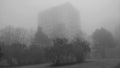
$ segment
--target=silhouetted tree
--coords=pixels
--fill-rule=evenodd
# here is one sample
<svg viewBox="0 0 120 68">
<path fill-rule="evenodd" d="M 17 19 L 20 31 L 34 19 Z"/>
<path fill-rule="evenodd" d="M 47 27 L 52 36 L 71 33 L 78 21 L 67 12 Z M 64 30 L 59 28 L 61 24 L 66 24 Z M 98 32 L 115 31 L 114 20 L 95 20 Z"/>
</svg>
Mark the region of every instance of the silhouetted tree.
<svg viewBox="0 0 120 68">
<path fill-rule="evenodd" d="M 51 45 L 51 41 L 45 33 L 43 32 L 41 27 L 38 27 L 37 32 L 36 31 L 35 36 L 32 43 L 33 45 L 44 46 L 44 47 L 49 46 Z"/>
<path fill-rule="evenodd" d="M 18 27 L 15 28 L 16 27 L 8 26 L 0 30 L 0 41 L 4 42 L 6 45 L 11 45 L 12 43 L 16 43 L 16 42 L 22 43 L 22 44 L 27 44 L 28 43 L 28 41 L 30 38 L 28 39 L 27 37 L 30 35 L 30 33 L 28 34 L 28 31 L 22 28 L 18 28 Z M 32 34 L 32 33 L 31 34 Z"/>
<path fill-rule="evenodd" d="M 54 40 L 53 39 L 54 46 L 49 49 L 46 53 L 46 55 L 49 61 L 51 61 L 56 64 L 63 64 L 70 63 L 83 62 L 85 58 L 90 51 L 90 49 L 88 45 L 90 45 L 86 43 L 88 42 L 82 41 L 79 39 L 75 39 L 74 41 L 70 42 L 68 42 L 68 40 L 64 38 L 58 38 Z"/>
<path fill-rule="evenodd" d="M 102 56 L 100 57 L 105 58 L 106 57 L 106 53 L 107 49 L 114 48 L 116 44 L 115 45 L 115 41 L 111 33 L 105 29 L 104 28 L 98 29 L 93 33 L 92 37 L 95 45 L 94 44 L 94 48 L 96 51 L 94 52 L 98 52 L 94 54 L 99 54 L 99 56 Z"/>
<path fill-rule="evenodd" d="M 119 54 L 120 50 L 120 24 L 115 27 L 115 29 L 114 33 L 115 31 L 114 36 L 116 40 L 117 45 L 115 49 L 113 50 L 117 52 L 115 53 L 117 57 L 120 57 L 120 52 Z"/>
<path fill-rule="evenodd" d="M 44 42 L 46 45 L 46 39 L 43 34 L 42 35 L 39 29 L 35 36 L 34 43 L 32 41 L 32 43 L 28 48 L 24 43 L 25 40 L 24 39 L 25 35 L 24 37 L 24 31 L 22 29 L 10 27 L 5 27 L 7 28 L 2 29 L 0 33 L 1 33 L 0 36 L 0 42 L 3 42 L 1 43 L 0 43 L 1 49 L 2 47 L 2 51 L 4 54 L 4 59 L 6 59 L 8 63 L 8 64 L 13 65 L 21 65 L 32 64 L 36 64 L 43 63 L 45 58 L 44 57 L 44 48 L 40 47 Z M 23 42 L 21 42 L 22 40 Z M 35 43 L 37 44 L 34 44 Z"/>
<path fill-rule="evenodd" d="M 39 45 L 31 45 L 28 50 L 27 54 L 29 55 L 28 58 L 29 63 L 34 64 L 40 64 L 45 62 L 45 58 L 44 54 L 45 50 L 44 52 L 44 47 L 42 47 Z"/>
<path fill-rule="evenodd" d="M 25 55 L 23 55 L 24 51 L 25 45 L 20 43 L 14 43 L 10 45 L 2 45 L 2 52 L 4 53 L 4 57 L 8 62 L 10 65 L 16 65 L 21 64 L 22 57 Z"/>
<path fill-rule="evenodd" d="M 89 56 L 91 50 L 89 46 L 89 43 L 86 41 L 79 38 L 76 38 L 71 42 L 72 48 L 76 57 L 78 61 L 78 62 L 83 61 L 84 61 L 85 58 Z"/>
<path fill-rule="evenodd" d="M 1 46 L 2 44 L 2 43 L 0 41 L 0 61 L 3 55 Z"/>
<path fill-rule="evenodd" d="M 115 37 L 118 41 L 119 43 L 120 41 L 120 23 L 115 29 Z"/>
</svg>

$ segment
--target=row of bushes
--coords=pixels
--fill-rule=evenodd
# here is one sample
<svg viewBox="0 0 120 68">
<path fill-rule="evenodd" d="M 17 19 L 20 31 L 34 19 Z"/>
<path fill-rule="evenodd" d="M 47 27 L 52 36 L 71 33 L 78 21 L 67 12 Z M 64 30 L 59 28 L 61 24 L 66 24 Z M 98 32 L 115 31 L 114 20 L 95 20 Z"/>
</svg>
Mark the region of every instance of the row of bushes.
<svg viewBox="0 0 120 68">
<path fill-rule="evenodd" d="M 40 47 L 37 45 L 31 45 L 30 47 L 26 47 L 26 45 L 18 43 L 15 43 L 11 45 L 6 45 L 2 43 L 0 44 L 2 51 L 1 51 L 3 54 L 2 59 L 7 60 L 7 63 L 10 65 L 23 65 L 34 64 L 47 63 L 49 62 L 55 64 L 65 64 L 70 63 L 83 62 L 86 57 L 89 53 L 90 51 L 89 44 L 85 41 L 79 40 L 81 39 L 76 39 L 71 42 L 68 42 L 68 40 L 64 38 L 56 38 L 58 39 L 54 39 L 53 42 L 53 46 L 49 47 L 43 47 L 45 48 Z"/>
<path fill-rule="evenodd" d="M 11 66 L 18 65 L 25 65 L 34 64 L 43 63 L 43 59 L 44 57 L 43 53 L 44 49 L 40 48 L 39 48 L 35 45 L 30 45 L 32 46 L 28 47 L 26 45 L 18 43 L 14 43 L 11 45 L 6 45 L 4 44 L 0 45 L 2 50 L 1 51 L 3 54 L 2 58 L 1 56 L 1 61 L 4 61 L 2 62 L 6 61 L 7 65 L 13 65 Z"/>
<path fill-rule="evenodd" d="M 74 41 L 70 42 L 66 41 L 68 40 L 66 39 L 62 38 L 64 39 L 55 39 L 54 42 L 54 46 L 48 49 L 47 53 L 46 51 L 47 58 L 49 61 L 55 64 L 63 64 L 70 63 L 83 62 L 89 53 L 90 51 L 89 44 L 87 42 L 83 41 L 82 41 L 79 39 L 75 39 Z"/>
</svg>

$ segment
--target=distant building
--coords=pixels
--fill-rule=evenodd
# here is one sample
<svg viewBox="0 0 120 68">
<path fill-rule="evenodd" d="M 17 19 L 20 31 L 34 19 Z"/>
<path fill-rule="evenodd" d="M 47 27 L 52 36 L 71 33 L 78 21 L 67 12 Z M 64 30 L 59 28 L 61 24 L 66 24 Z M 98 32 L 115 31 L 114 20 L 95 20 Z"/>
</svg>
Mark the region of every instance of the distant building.
<svg viewBox="0 0 120 68">
<path fill-rule="evenodd" d="M 66 4 L 63 4 L 59 6 L 54 7 L 45 11 L 40 13 L 39 16 L 39 24 L 42 28 L 43 26 L 43 30 L 48 36 L 53 38 L 54 37 L 62 37 L 73 38 L 74 35 L 75 37 L 76 33 L 78 36 L 78 32 L 80 34 L 82 34 L 80 27 L 80 16 L 78 11 L 75 7 L 74 9 L 74 6 L 69 3 L 64 3 Z"/>
</svg>

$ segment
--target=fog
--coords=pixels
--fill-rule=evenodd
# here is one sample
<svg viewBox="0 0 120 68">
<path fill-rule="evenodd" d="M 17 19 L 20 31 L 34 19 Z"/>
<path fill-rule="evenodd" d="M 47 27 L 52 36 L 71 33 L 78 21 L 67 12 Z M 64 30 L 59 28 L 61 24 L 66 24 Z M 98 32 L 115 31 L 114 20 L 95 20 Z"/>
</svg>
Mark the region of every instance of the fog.
<svg viewBox="0 0 120 68">
<path fill-rule="evenodd" d="M 0 0 L 0 67 L 6 67 L 15 68 L 20 66 L 20 67 L 24 66 L 25 68 L 28 67 L 43 67 L 45 64 L 45 67 L 49 68 L 58 66 L 62 67 L 71 68 L 75 66 L 75 68 L 82 68 L 80 67 L 87 68 L 98 68 L 96 67 L 103 68 L 109 67 L 120 68 L 120 62 L 120 0 Z M 117 65 L 119 67 L 113 67 Z"/>
<path fill-rule="evenodd" d="M 7 25 L 11 25 L 19 27 L 21 27 L 29 29 L 36 29 L 36 27 L 38 23 L 38 15 L 39 13 L 44 11 L 48 9 L 62 4 L 66 2 L 69 2 L 79 10 L 80 16 L 80 23 L 83 31 L 88 34 L 92 34 L 96 28 L 104 27 L 113 32 L 115 27 L 119 24 L 120 20 L 120 1 L 118 0 L 0 0 L 0 28 L 1 28 Z"/>
</svg>

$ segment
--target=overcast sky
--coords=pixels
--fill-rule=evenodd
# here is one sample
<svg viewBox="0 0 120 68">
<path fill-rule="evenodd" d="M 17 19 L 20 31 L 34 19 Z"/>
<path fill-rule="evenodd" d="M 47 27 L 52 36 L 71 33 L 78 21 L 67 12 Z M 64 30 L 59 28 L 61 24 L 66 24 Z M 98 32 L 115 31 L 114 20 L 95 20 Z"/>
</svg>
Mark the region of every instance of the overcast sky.
<svg viewBox="0 0 120 68">
<path fill-rule="evenodd" d="M 38 13 L 54 6 L 62 4 L 68 1 L 72 3 L 75 7 L 79 9 L 80 13 L 80 17 L 82 28 L 86 33 L 90 34 L 97 28 L 101 28 L 99 27 L 103 26 L 110 30 L 114 30 L 114 27 L 120 23 L 120 0 L 0 0 L 0 27 L 7 25 L 11 25 L 23 27 L 28 28 L 33 28 L 33 29 L 37 26 L 38 20 Z"/>
</svg>

